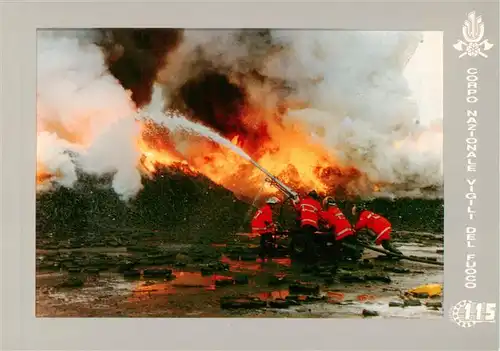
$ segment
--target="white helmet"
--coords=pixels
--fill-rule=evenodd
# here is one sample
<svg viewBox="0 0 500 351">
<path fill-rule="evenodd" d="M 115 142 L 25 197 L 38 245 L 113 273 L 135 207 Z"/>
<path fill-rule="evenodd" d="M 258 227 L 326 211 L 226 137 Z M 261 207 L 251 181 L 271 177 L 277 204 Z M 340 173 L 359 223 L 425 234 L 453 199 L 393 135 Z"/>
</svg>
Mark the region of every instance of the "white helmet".
<svg viewBox="0 0 500 351">
<path fill-rule="evenodd" d="M 276 197 L 272 197 L 266 200 L 267 205 L 268 204 L 276 204 L 280 202 L 280 200 Z"/>
</svg>

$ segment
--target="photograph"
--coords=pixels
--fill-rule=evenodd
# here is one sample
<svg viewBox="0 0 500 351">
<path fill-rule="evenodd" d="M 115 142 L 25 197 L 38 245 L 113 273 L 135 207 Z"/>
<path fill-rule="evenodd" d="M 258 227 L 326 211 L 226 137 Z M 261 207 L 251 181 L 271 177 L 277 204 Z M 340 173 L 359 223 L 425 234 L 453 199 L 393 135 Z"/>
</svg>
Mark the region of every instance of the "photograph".
<svg viewBox="0 0 500 351">
<path fill-rule="evenodd" d="M 36 36 L 36 317 L 290 318 L 443 319 L 444 247 L 443 114 L 443 31 L 378 31 L 301 29 L 91 28 L 87 29 L 38 29 Z"/>
</svg>

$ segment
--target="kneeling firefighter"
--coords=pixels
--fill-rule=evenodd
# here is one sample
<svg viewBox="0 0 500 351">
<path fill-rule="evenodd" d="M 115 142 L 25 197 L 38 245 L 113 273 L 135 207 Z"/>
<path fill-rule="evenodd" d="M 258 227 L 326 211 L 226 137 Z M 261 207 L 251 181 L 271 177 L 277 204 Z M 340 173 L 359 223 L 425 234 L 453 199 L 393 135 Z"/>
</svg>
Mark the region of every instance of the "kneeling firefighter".
<svg viewBox="0 0 500 351">
<path fill-rule="evenodd" d="M 357 242 L 354 231 L 349 221 L 337 205 L 335 201 L 332 197 L 328 196 L 323 201 L 323 206 L 325 210 L 320 213 L 320 216 L 324 223 L 326 223 L 326 228 L 332 230 L 334 237 L 336 256 L 337 259 L 344 258 L 348 258 L 352 260 L 358 260 L 362 254 L 362 250 L 358 250 L 355 246 Z M 350 244 L 349 247 L 343 247 L 342 243 Z"/>
<path fill-rule="evenodd" d="M 402 252 L 394 247 L 391 242 L 391 238 L 392 226 L 388 219 L 380 215 L 366 209 L 366 208 L 363 204 L 353 206 L 352 211 L 353 215 L 359 214 L 358 220 L 354 228 L 356 232 L 365 228 L 374 239 L 375 245 L 381 245 L 385 249 L 396 254 L 402 255 Z"/>
<path fill-rule="evenodd" d="M 272 198 L 267 199 L 265 205 L 260 208 L 255 214 L 251 222 L 252 233 L 260 235 L 260 252 L 259 256 L 263 259 L 267 256 L 268 257 L 272 256 L 272 251 L 274 242 L 273 239 L 273 235 L 276 231 L 276 225 L 273 220 L 273 212 L 276 206 L 276 205 L 280 203 L 279 199 L 275 197 L 270 197 Z"/>
</svg>

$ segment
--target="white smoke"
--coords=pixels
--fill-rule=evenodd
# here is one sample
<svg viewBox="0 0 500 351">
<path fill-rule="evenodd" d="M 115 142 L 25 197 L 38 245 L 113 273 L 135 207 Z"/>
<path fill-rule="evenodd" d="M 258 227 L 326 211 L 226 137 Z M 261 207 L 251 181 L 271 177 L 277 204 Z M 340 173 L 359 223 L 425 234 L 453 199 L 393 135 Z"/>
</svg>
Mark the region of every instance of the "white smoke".
<svg viewBox="0 0 500 351">
<path fill-rule="evenodd" d="M 290 110 L 284 120 L 285 125 L 300 122 L 340 160 L 363 171 L 373 183 L 384 184 L 394 192 L 404 192 L 411 188 L 442 188 L 442 130 L 428 125 L 441 120 L 442 86 L 434 84 L 442 79 L 434 75 L 441 65 L 441 33 L 401 32 L 318 31 L 277 30 L 271 32 L 272 42 L 284 49 L 271 50 L 264 37 L 254 36 L 249 40 L 241 40 L 241 31 L 185 31 L 184 40 L 175 52 L 169 54 L 166 66 L 158 77 L 170 91 L 174 91 L 187 81 L 208 68 L 228 74 L 235 81 L 244 86 L 257 104 L 274 106 L 283 92 L 252 78 L 238 78 L 253 69 L 265 77 L 284 80 L 295 89 L 286 98 L 290 101 L 302 101 L 307 108 Z M 433 39 L 433 48 L 422 54 L 417 51 L 424 37 Z M 408 79 L 407 66 L 411 68 L 413 79 Z M 415 85 L 415 75 L 419 77 L 419 84 Z M 415 123 L 427 120 L 427 125 Z"/>
<path fill-rule="evenodd" d="M 37 117 L 38 127 L 37 160 L 50 172 L 59 172 L 57 183 L 70 187 L 76 179 L 77 168 L 86 173 L 97 174 L 114 173 L 113 184 L 115 191 L 125 199 L 136 194 L 141 187 L 140 176 L 136 167 L 140 156 L 135 145 L 138 130 L 134 120 L 135 108 L 129 94 L 107 70 L 103 53 L 93 42 L 97 32 L 89 31 L 39 31 L 37 46 Z M 77 156 L 72 158 L 68 155 L 67 150 L 76 152 Z"/>
<path fill-rule="evenodd" d="M 167 55 L 166 66 L 158 73 L 158 80 L 164 87 L 164 101 L 169 102 L 172 97 L 169 92 L 174 92 L 192 77 L 209 68 L 229 75 L 230 79 L 246 87 L 253 102 L 263 106 L 274 107 L 285 95 L 290 103 L 301 101 L 306 108 L 289 110 L 284 119 L 285 126 L 299 122 L 338 159 L 365 172 L 371 182 L 388 185 L 388 191 L 394 194 L 408 186 L 414 195 L 420 188 L 442 186 L 442 131 L 437 106 L 441 103 L 441 91 L 434 86 L 431 100 L 428 94 L 415 94 L 405 74 L 405 67 L 412 66 L 414 75 L 421 76 L 419 92 L 429 90 L 428 80 L 436 81 L 435 70 L 418 70 L 422 65 L 439 67 L 442 63 L 432 51 L 425 60 L 410 59 L 423 37 L 422 33 L 402 32 L 297 31 L 293 30 L 271 31 L 270 38 L 259 36 L 242 37 L 240 30 L 186 30 L 181 44 Z M 103 53 L 93 42 L 94 31 L 61 32 L 38 32 L 38 158 L 49 171 L 59 170 L 62 175 L 58 183 L 69 186 L 76 180 L 76 165 L 64 150 L 78 150 L 77 164 L 83 172 L 100 174 L 115 172 L 113 187 L 123 198 L 133 197 L 142 187 L 137 166 L 140 156 L 135 143 L 139 131 L 133 119 L 136 114 L 130 95 L 107 70 Z M 293 94 L 283 91 L 270 80 L 261 81 L 245 74 L 255 70 L 262 76 L 286 81 L 293 89 Z M 282 48 L 270 48 L 269 39 Z M 156 95 L 151 105 L 158 104 L 160 97 Z M 149 106 L 159 112 L 163 106 Z M 418 125 L 414 121 L 428 121 Z"/>
</svg>

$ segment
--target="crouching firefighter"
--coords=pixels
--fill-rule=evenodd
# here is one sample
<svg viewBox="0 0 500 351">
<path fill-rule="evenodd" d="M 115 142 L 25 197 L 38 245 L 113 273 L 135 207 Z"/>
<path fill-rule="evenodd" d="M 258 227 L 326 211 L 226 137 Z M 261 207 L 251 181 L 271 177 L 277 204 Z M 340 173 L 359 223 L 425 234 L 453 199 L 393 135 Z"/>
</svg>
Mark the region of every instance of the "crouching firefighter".
<svg viewBox="0 0 500 351">
<path fill-rule="evenodd" d="M 374 241 L 375 245 L 381 245 L 385 249 L 399 255 L 403 253 L 394 247 L 391 242 L 391 238 L 392 226 L 388 219 L 380 215 L 368 210 L 362 205 L 355 205 L 352 209 L 353 216 L 359 213 L 359 218 L 354 228 L 356 232 L 365 228 L 371 236 L 374 237 Z"/>
<path fill-rule="evenodd" d="M 293 200 L 294 207 L 297 212 L 297 223 L 299 227 L 299 231 L 295 237 L 295 239 L 292 244 L 292 248 L 295 252 L 297 249 L 304 250 L 309 259 L 313 259 L 317 258 L 317 254 L 315 242 L 315 234 L 318 230 L 319 226 L 319 215 L 321 211 L 320 197 L 315 190 L 311 190 L 304 199 L 297 198 Z"/>
<path fill-rule="evenodd" d="M 262 260 L 264 260 L 266 256 L 271 258 L 274 245 L 273 235 L 276 231 L 276 225 L 273 220 L 273 212 L 276 206 L 281 202 L 277 197 L 272 197 L 267 199 L 265 205 L 260 208 L 255 214 L 251 222 L 252 233 L 260 235 L 260 253 L 259 255 Z"/>
<path fill-rule="evenodd" d="M 361 258 L 362 250 L 360 250 L 356 247 L 357 239 L 356 241 L 355 233 L 349 221 L 341 211 L 332 197 L 328 196 L 323 201 L 323 206 L 324 210 L 320 214 L 320 218 L 325 224 L 326 229 L 332 230 L 334 237 L 335 260 L 337 261 L 343 258 L 347 258 L 356 261 Z M 347 246 L 342 246 L 343 243 L 348 244 Z"/>
</svg>

